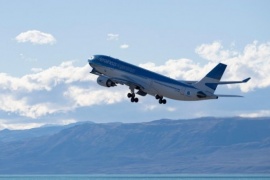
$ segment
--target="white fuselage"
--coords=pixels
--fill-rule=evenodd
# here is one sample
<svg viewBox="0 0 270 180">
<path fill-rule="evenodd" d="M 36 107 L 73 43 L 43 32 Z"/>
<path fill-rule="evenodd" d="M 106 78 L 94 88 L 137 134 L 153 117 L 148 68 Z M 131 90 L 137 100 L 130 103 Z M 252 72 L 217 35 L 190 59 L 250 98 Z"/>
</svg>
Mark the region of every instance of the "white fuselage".
<svg viewBox="0 0 270 180">
<path fill-rule="evenodd" d="M 247 78 L 241 81 L 220 81 L 222 76 L 226 69 L 227 65 L 222 63 L 219 63 L 200 80 L 198 81 L 179 81 L 165 76 L 142 68 L 128 63 L 112 57 L 103 55 L 93 55 L 88 61 L 89 65 L 93 68 L 90 73 L 98 75 L 97 82 L 99 85 L 107 87 L 112 87 L 120 84 L 129 86 L 131 92 L 127 94 L 127 97 L 130 98 L 131 102 L 138 102 L 139 98 L 135 97 L 137 93 L 139 96 L 144 96 L 147 94 L 153 95 L 157 100 L 158 98 L 160 104 L 166 104 L 166 99 L 162 99 L 165 97 L 177 100 L 192 101 L 213 99 L 217 99 L 220 97 L 243 97 L 238 95 L 218 95 L 214 94 L 215 91 L 218 85 L 223 84 L 229 84 L 244 83 L 248 82 L 251 78 Z M 135 90 L 139 90 L 136 93 Z"/>
<path fill-rule="evenodd" d="M 180 84 L 169 83 L 145 76 L 141 76 L 140 74 L 135 74 L 124 71 L 104 66 L 98 65 L 92 65 L 97 71 L 109 77 L 124 79 L 139 83 L 141 85 L 145 88 L 144 91 L 149 94 L 154 96 L 158 94 L 158 95 L 166 97 L 171 99 L 189 101 L 203 100 L 210 99 L 215 99 L 213 98 L 198 98 L 196 94 L 200 91 L 191 85 L 183 82 L 180 82 L 186 86 L 184 86 L 178 85 Z"/>
</svg>

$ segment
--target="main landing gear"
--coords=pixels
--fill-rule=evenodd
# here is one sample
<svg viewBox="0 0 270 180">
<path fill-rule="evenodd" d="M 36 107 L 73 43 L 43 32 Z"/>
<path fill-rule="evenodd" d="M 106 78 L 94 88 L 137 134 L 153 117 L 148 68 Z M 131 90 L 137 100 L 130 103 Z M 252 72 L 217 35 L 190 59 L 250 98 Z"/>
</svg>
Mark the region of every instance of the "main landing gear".
<svg viewBox="0 0 270 180">
<path fill-rule="evenodd" d="M 132 86 L 130 86 L 130 90 L 131 92 L 127 94 L 127 97 L 131 99 L 130 100 L 133 104 L 133 102 L 138 103 L 139 100 L 136 96 L 135 98 L 135 94 L 134 90 L 139 88 Z M 159 102 L 159 104 L 166 104 L 167 101 L 165 101 L 167 100 L 162 98 L 164 97 L 157 94 L 155 97 Z"/>
<path fill-rule="evenodd" d="M 155 98 L 159 100 L 159 104 L 166 104 L 167 100 L 166 102 L 166 99 L 163 99 L 163 96 L 156 95 Z"/>
<path fill-rule="evenodd" d="M 140 100 L 136 97 L 135 98 L 135 93 L 128 93 L 127 95 L 128 99 L 129 97 L 132 103 L 134 102 L 136 103 Z"/>
<path fill-rule="evenodd" d="M 140 100 L 136 97 L 135 96 L 135 92 L 134 91 L 136 87 L 132 86 L 130 86 L 130 90 L 132 92 L 127 94 L 128 99 L 129 97 L 132 103 L 134 102 L 136 103 Z"/>
</svg>

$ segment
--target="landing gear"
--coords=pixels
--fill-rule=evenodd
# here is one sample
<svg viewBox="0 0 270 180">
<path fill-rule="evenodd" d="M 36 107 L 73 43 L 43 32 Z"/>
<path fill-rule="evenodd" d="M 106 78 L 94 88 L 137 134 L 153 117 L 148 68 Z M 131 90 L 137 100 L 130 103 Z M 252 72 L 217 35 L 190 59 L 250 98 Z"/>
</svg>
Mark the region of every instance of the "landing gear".
<svg viewBox="0 0 270 180">
<path fill-rule="evenodd" d="M 136 103 L 140 100 L 136 97 L 135 98 L 135 93 L 128 93 L 127 95 L 128 99 L 129 97 L 132 103 L 134 102 Z"/>
<path fill-rule="evenodd" d="M 132 96 L 135 96 L 135 94 L 129 93 L 127 95 L 128 98 L 134 97 Z"/>
<path fill-rule="evenodd" d="M 161 98 L 162 100 L 162 97 L 158 95 L 155 96 L 156 99 L 160 99 Z"/>
<path fill-rule="evenodd" d="M 155 98 L 159 100 L 159 104 L 166 104 L 167 100 L 166 102 L 166 99 L 163 99 L 163 96 L 156 95 Z"/>
<path fill-rule="evenodd" d="M 131 102 L 133 102 L 137 103 L 139 100 L 138 98 L 132 97 L 131 100 Z"/>
<path fill-rule="evenodd" d="M 166 99 L 159 99 L 159 104 L 166 104 Z"/>
</svg>

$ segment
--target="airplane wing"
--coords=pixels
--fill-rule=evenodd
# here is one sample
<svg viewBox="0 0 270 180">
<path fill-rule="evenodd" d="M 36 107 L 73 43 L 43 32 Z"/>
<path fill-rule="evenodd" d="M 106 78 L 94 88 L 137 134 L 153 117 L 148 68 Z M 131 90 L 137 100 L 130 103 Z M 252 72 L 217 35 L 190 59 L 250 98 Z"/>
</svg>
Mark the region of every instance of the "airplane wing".
<svg viewBox="0 0 270 180">
<path fill-rule="evenodd" d="M 144 90 L 145 88 L 141 85 L 140 84 L 133 81 L 134 80 L 129 80 L 118 78 L 111 78 L 112 81 L 117 84 L 126 85 L 130 87 L 131 88 L 140 90 L 135 94 L 138 94 L 142 96 L 144 96 L 148 93 L 144 92 Z M 129 79 L 131 78 L 126 78 Z"/>
<path fill-rule="evenodd" d="M 125 85 L 130 86 L 134 86 L 132 87 L 144 89 L 141 85 L 132 81 L 124 79 L 116 78 L 110 78 L 111 80 L 117 84 Z"/>
</svg>

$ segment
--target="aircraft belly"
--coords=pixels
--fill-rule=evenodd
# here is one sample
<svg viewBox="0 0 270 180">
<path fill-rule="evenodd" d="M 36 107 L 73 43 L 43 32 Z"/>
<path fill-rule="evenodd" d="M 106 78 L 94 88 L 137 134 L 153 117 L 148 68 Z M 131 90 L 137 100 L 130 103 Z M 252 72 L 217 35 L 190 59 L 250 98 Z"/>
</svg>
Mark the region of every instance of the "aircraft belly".
<svg viewBox="0 0 270 180">
<path fill-rule="evenodd" d="M 153 83 L 158 92 L 159 95 L 172 99 L 178 100 L 189 101 L 201 100 L 196 97 L 192 96 L 189 96 L 185 95 L 184 91 L 183 91 L 182 87 L 177 86 L 170 84 L 169 84 L 162 82 L 155 81 L 154 83 Z"/>
<path fill-rule="evenodd" d="M 171 84 L 167 84 L 156 81 L 155 82 L 154 80 L 153 85 L 158 92 L 158 96 L 159 95 L 172 99 L 179 99 L 180 95 L 180 93 L 177 88 L 173 87 Z"/>
<path fill-rule="evenodd" d="M 141 89 L 148 94 L 155 96 L 157 94 L 171 99 L 187 101 L 204 100 L 202 99 L 198 99 L 197 97 L 193 97 L 187 96 L 184 94 L 182 89 L 171 84 L 166 83 L 153 80 L 146 77 L 142 77 L 121 71 L 108 68 L 100 67 L 96 67 L 97 70 L 105 75 L 109 77 L 122 79 L 136 83 L 145 88 Z"/>
</svg>

